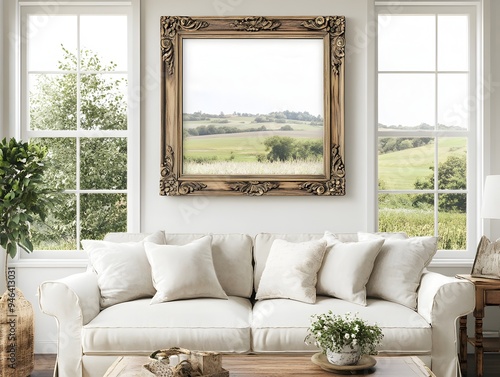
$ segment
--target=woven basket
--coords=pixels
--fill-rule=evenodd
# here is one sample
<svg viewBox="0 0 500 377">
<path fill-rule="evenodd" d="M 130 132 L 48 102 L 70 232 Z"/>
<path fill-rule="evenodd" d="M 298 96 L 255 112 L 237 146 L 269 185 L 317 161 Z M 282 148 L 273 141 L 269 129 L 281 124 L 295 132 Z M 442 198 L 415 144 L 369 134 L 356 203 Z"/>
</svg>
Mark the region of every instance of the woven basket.
<svg viewBox="0 0 500 377">
<path fill-rule="evenodd" d="M 0 301 L 0 376 L 5 377 L 26 377 L 30 375 L 34 368 L 34 318 L 33 309 L 31 303 L 25 299 L 21 291 L 17 288 L 8 290 L 1 296 Z"/>
<path fill-rule="evenodd" d="M 149 358 L 150 362 L 142 367 L 141 377 L 229 377 L 229 372 L 225 370 L 221 367 L 221 359 L 219 354 L 215 352 L 207 352 L 191 351 L 187 349 L 176 347 L 158 350 L 152 353 Z M 183 355 L 187 355 L 188 359 L 181 362 L 173 367 L 169 365 L 169 357 L 173 355 Z M 205 370 L 206 374 L 202 374 L 201 370 Z"/>
</svg>

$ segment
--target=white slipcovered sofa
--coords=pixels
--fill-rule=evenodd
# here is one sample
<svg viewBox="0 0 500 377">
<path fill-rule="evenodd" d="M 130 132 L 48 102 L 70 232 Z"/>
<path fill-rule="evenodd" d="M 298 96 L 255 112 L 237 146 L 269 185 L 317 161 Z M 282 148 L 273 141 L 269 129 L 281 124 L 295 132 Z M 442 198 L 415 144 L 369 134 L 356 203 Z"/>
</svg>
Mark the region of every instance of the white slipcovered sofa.
<svg viewBox="0 0 500 377">
<path fill-rule="evenodd" d="M 221 286 L 227 295 L 227 299 L 211 298 L 196 298 L 151 304 L 151 297 L 140 298 L 111 305 L 103 309 L 97 273 L 92 269 L 63 279 L 44 282 L 39 288 L 39 303 L 43 312 L 56 318 L 58 326 L 58 349 L 56 375 L 63 377 L 101 377 L 118 355 L 148 355 L 154 350 L 176 346 L 199 350 L 210 350 L 228 353 L 269 353 L 314 352 L 316 347 L 303 343 L 311 316 L 331 310 L 337 313 L 353 312 L 370 322 L 375 322 L 383 329 L 384 339 L 378 348 L 380 353 L 392 355 L 415 355 L 420 357 L 438 377 L 457 377 L 458 373 L 456 319 L 472 311 L 474 306 L 474 290 L 470 283 L 423 270 L 418 287 L 416 309 L 383 299 L 367 297 L 366 306 L 329 296 L 318 295 L 314 303 L 282 298 L 254 300 L 274 240 L 283 239 L 293 243 L 321 239 L 324 234 L 259 234 L 254 237 L 242 234 L 213 234 L 211 238 L 213 265 Z M 185 245 L 204 236 L 200 234 L 167 234 L 165 240 L 167 245 Z M 136 242 L 145 238 L 145 234 L 115 233 L 105 236 L 108 242 Z M 336 234 L 342 242 L 357 242 L 357 234 Z"/>
</svg>

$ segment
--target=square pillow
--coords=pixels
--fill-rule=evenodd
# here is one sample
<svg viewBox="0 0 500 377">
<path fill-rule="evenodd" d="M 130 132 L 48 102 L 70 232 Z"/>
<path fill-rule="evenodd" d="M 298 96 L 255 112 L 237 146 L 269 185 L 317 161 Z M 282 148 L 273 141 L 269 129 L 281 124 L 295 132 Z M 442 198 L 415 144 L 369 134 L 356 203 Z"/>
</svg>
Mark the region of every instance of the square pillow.
<svg viewBox="0 0 500 377">
<path fill-rule="evenodd" d="M 153 284 L 157 291 L 152 300 L 151 304 L 182 299 L 187 299 L 201 297 L 207 297 L 227 299 L 227 296 L 220 284 L 215 271 L 212 255 L 211 236 L 206 236 L 185 245 L 159 245 L 147 242 L 145 244 L 146 254 L 152 269 Z"/>
<path fill-rule="evenodd" d="M 366 286 L 373 268 L 376 259 L 384 243 L 384 239 L 380 239 L 357 242 L 352 242 L 346 243 L 342 242 L 330 232 L 325 232 L 324 238 L 327 242 L 327 246 L 322 265 L 318 273 L 317 294 L 336 297 L 357 304 L 366 306 Z"/>
<path fill-rule="evenodd" d="M 268 258 L 261 277 L 256 295 L 256 299 L 260 300 L 264 299 L 281 298 L 291 299 L 308 303 L 315 303 L 316 299 L 316 291 L 317 273 L 321 266 L 327 243 L 325 239 L 296 243 L 290 242 L 280 239 L 276 239 L 271 246 Z"/>
<path fill-rule="evenodd" d="M 473 265 L 471 275 L 478 277 L 483 277 L 487 276 L 493 278 L 500 278 L 500 239 L 493 242 L 483 235 L 481 238 L 477 248 L 476 256 Z"/>
<path fill-rule="evenodd" d="M 437 237 L 414 237 L 406 239 L 386 239 L 377 258 L 371 275 L 367 285 L 367 295 L 380 298 L 397 303 L 401 304 L 415 310 L 417 306 L 417 291 L 424 268 L 430 263 L 437 250 Z M 357 233 L 360 240 L 365 239 L 365 234 Z M 371 233 L 368 237 L 372 237 Z"/>
<path fill-rule="evenodd" d="M 165 237 L 163 232 L 159 231 L 148 236 L 144 240 L 137 242 L 126 242 L 120 243 L 107 241 L 89 240 L 82 240 L 81 242 L 85 251 L 88 255 L 91 266 L 98 276 L 98 284 L 101 294 L 100 304 L 102 309 L 119 303 L 146 297 L 152 297 L 156 291 L 152 283 L 151 270 L 144 248 L 144 242 L 152 242 L 160 244 L 165 244 Z"/>
</svg>

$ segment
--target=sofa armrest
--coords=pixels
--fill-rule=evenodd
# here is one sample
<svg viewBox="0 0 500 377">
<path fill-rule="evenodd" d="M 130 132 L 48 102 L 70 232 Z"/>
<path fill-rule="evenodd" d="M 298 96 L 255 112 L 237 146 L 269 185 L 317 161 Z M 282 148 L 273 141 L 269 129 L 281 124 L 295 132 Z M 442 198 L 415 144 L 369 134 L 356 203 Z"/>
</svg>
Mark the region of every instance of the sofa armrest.
<svg viewBox="0 0 500 377">
<path fill-rule="evenodd" d="M 100 310 L 100 292 L 98 287 L 96 273 L 90 272 L 75 274 L 62 279 L 42 283 L 38 288 L 39 304 L 41 311 L 56 318 L 58 329 L 57 342 L 58 352 L 57 368 L 59 377 L 82 376 L 82 343 L 81 339 L 82 327 L 96 317 Z"/>
<path fill-rule="evenodd" d="M 467 314 L 473 311 L 475 304 L 475 293 L 473 284 L 467 281 L 445 276 L 441 274 L 425 270 L 422 276 L 418 293 L 418 313 L 428 321 L 432 327 L 432 370 L 437 376 L 450 377 L 454 377 L 460 375 L 457 355 L 458 351 L 457 346 L 457 327 L 456 322 L 459 317 Z"/>
</svg>

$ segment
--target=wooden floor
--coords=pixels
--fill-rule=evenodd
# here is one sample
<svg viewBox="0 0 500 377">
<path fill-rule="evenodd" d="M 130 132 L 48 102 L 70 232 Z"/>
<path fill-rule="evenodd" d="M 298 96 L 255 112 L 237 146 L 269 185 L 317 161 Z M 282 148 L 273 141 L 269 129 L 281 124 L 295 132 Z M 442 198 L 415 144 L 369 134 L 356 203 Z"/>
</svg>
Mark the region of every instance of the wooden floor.
<svg viewBox="0 0 500 377">
<path fill-rule="evenodd" d="M 55 355 L 49 355 L 45 354 L 43 355 L 35 355 L 35 369 L 31 375 L 31 377 L 53 377 L 53 369 L 55 361 Z M 500 354 L 485 354 L 484 373 L 484 377 L 498 377 L 500 369 Z M 468 372 L 467 377 L 476 377 L 474 361 L 474 356 L 469 354 L 468 361 Z"/>
<path fill-rule="evenodd" d="M 30 377 L 52 377 L 53 375 L 54 368 L 56 357 L 56 355 L 52 354 L 35 354 L 35 368 Z"/>
</svg>

